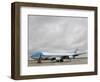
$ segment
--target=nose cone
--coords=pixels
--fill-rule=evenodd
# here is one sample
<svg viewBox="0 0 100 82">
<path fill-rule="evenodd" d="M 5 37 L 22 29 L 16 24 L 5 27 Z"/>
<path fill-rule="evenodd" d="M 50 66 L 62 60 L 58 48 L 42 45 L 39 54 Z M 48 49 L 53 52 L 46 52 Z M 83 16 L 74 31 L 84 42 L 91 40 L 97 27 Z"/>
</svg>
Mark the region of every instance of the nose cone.
<svg viewBox="0 0 100 82">
<path fill-rule="evenodd" d="M 36 52 L 32 52 L 32 54 L 31 58 L 39 58 L 42 54 L 43 56 L 42 52 L 38 51 L 34 51 Z"/>
</svg>

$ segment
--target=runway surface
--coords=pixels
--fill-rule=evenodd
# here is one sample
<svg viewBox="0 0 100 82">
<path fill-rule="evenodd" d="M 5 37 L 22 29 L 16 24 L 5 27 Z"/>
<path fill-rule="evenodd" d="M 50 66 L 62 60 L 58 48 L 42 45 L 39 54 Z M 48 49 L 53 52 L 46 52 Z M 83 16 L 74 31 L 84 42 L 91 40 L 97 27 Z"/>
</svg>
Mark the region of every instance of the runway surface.
<svg viewBox="0 0 100 82">
<path fill-rule="evenodd" d="M 64 62 L 59 62 L 53 61 L 53 62 L 50 60 L 42 60 L 42 62 L 41 63 L 37 63 L 37 61 L 35 60 L 28 60 L 28 66 L 47 66 L 60 65 L 72 65 L 83 64 L 87 64 L 88 62 L 88 58 L 86 57 L 82 58 L 79 58 L 73 59 L 70 61 L 69 59 L 65 59 Z"/>
</svg>

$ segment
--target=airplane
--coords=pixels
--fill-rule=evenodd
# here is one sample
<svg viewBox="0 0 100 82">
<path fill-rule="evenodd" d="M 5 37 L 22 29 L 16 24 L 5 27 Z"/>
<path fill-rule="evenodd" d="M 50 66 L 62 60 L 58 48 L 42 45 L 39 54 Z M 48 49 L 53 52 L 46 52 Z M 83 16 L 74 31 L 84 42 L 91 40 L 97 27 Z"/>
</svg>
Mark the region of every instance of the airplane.
<svg viewBox="0 0 100 82">
<path fill-rule="evenodd" d="M 73 49 L 75 50 L 71 50 L 66 52 L 58 52 L 60 53 L 55 52 L 51 52 L 41 51 L 37 51 L 32 53 L 31 58 L 37 60 L 38 63 L 41 63 L 42 60 L 49 60 L 59 62 L 64 62 L 64 59 L 69 59 L 71 61 L 73 59 L 75 59 L 75 57 L 86 53 L 86 52 L 81 53 L 77 53 L 77 50 L 79 49 Z"/>
</svg>

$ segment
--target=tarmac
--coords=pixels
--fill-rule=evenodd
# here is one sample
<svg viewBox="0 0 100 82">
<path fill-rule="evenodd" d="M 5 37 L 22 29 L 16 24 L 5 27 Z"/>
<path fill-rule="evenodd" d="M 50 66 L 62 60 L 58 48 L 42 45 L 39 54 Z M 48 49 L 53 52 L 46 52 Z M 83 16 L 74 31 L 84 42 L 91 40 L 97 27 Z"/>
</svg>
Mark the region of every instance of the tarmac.
<svg viewBox="0 0 100 82">
<path fill-rule="evenodd" d="M 72 59 L 70 62 L 70 59 L 64 59 L 64 62 L 59 62 L 48 60 L 42 60 L 41 63 L 37 63 L 37 61 L 35 60 L 28 60 L 28 66 L 47 66 L 60 65 L 74 65 L 83 64 L 87 64 L 88 62 L 88 58 L 86 57 L 82 58 L 80 58 Z"/>
</svg>

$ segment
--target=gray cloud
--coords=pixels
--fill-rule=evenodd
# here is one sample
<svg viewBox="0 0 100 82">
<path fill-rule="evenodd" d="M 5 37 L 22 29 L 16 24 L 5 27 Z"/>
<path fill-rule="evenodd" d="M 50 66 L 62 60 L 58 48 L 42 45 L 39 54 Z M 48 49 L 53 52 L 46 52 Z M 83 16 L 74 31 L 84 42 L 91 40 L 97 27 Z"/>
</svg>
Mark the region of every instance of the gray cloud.
<svg viewBox="0 0 100 82">
<path fill-rule="evenodd" d="M 28 34 L 29 32 L 28 38 L 29 38 L 28 42 L 29 47 L 29 51 L 39 50 L 54 51 L 52 52 L 57 51 L 62 51 L 66 52 L 67 49 L 79 48 L 77 49 L 82 50 L 87 50 L 87 37 L 88 25 L 88 21 L 87 19 L 89 18 L 83 17 L 69 17 L 65 16 L 67 17 L 53 16 L 39 16 L 32 15 L 28 16 L 29 23 L 28 26 L 29 30 Z"/>
</svg>

